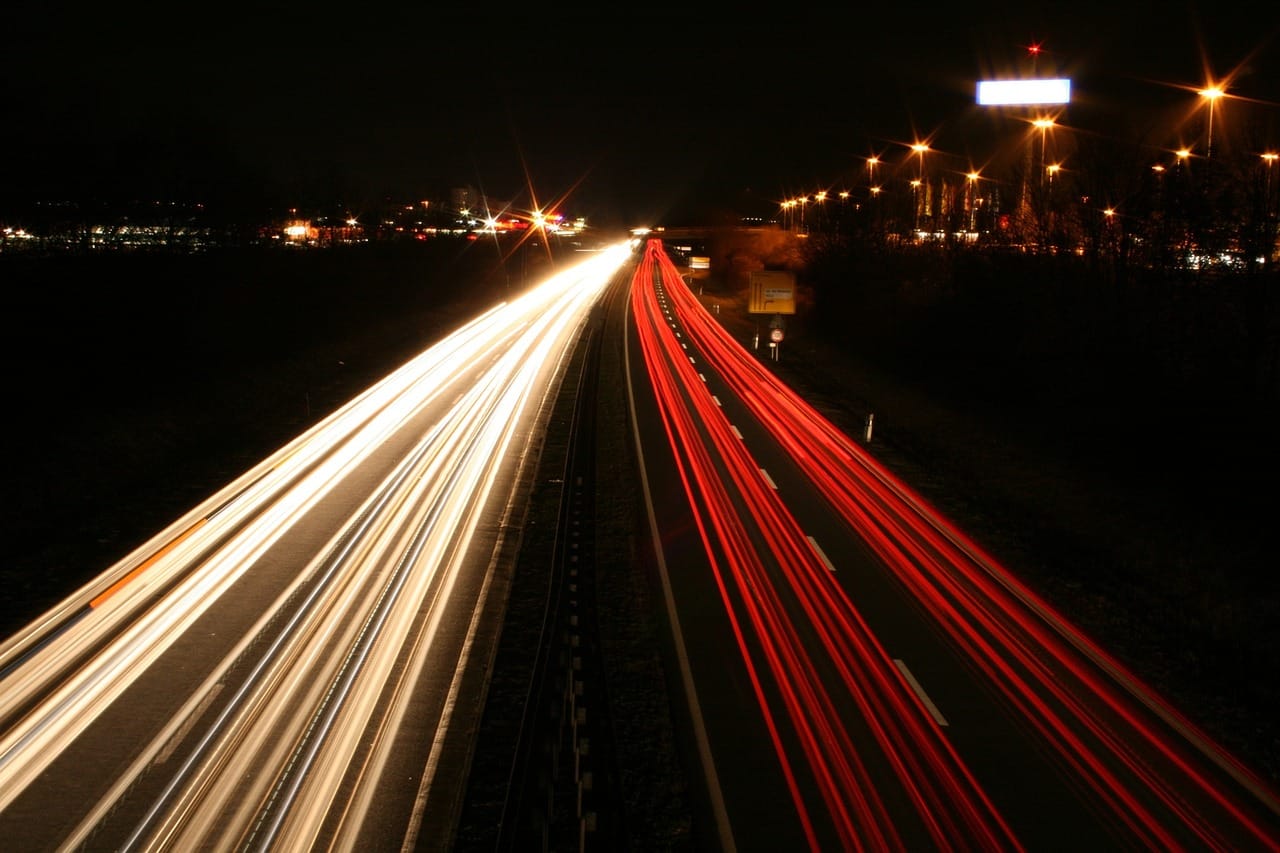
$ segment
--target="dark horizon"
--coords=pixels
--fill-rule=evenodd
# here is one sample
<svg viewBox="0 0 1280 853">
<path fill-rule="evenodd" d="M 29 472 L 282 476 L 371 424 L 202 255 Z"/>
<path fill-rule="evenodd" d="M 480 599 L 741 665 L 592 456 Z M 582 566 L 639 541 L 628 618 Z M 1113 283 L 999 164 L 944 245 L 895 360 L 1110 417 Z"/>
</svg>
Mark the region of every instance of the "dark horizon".
<svg viewBox="0 0 1280 853">
<path fill-rule="evenodd" d="M 1232 83 L 1217 120 L 1222 146 L 1258 123 L 1274 138 L 1280 89 L 1275 40 L 1280 17 L 1243 6 L 1175 7 L 1158 16 L 1091 3 L 1064 10 L 1023 5 L 905 17 L 884 10 L 736 18 L 646 7 L 618 26 L 584 13 L 528 14 L 498 10 L 482 17 L 460 10 L 340 17 L 228 13 L 190 25 L 127 9 L 55 4 L 13 13 L 6 19 L 4 93 L 8 128 L 0 147 L 12 175 L 0 192 L 0 210 L 20 200 L 136 196 L 214 203 L 372 205 L 388 197 L 428 197 L 442 187 L 472 185 L 491 198 L 526 200 L 532 207 L 566 200 L 593 218 L 635 223 L 717 206 L 746 194 L 776 201 L 842 180 L 872 154 L 909 160 L 912 140 L 927 137 L 961 169 L 988 161 L 1009 139 L 1009 124 L 974 102 L 975 81 L 991 77 L 1068 74 L 1075 87 L 1063 124 L 1089 120 L 1081 132 L 1172 147 L 1198 123 L 1195 88 L 1211 78 Z"/>
</svg>

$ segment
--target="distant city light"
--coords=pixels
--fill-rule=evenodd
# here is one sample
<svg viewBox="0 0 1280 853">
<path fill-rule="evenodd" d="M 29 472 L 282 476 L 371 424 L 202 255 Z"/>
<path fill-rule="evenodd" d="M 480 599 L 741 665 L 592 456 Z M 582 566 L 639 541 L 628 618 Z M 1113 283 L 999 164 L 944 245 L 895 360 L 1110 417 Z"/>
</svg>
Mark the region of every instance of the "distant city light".
<svg viewBox="0 0 1280 853">
<path fill-rule="evenodd" d="M 1064 104 L 1070 101 L 1070 80 L 1066 78 L 1048 78 L 1040 79 L 980 81 L 977 86 L 977 102 L 982 105 L 1013 105 Z"/>
</svg>

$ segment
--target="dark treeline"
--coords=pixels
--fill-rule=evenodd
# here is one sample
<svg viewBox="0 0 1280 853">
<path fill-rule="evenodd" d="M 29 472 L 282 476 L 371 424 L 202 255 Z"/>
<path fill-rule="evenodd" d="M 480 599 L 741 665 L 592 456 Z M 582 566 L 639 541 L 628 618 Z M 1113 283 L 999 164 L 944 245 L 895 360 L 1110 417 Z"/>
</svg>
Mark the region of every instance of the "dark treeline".
<svg viewBox="0 0 1280 853">
<path fill-rule="evenodd" d="M 338 246 L 319 251 L 255 247 L 212 248 L 197 254 L 158 251 L 34 254 L 0 254 L 0 274 L 6 282 L 7 319 L 3 345 L 8 363 L 26 366 L 13 379 L 20 399 L 46 398 L 52 406 L 72 387 L 78 400 L 108 407 L 132 405 L 126 393 L 164 393 L 177 386 L 195 387 L 237 376 L 345 339 L 356 331 L 381 328 L 416 313 L 427 313 L 441 305 L 490 298 L 509 282 L 508 266 L 492 243 L 445 238 L 424 242 Z"/>
<path fill-rule="evenodd" d="M 1131 399 L 1254 408 L 1274 408 L 1280 392 L 1277 358 L 1278 331 L 1277 292 L 1280 276 L 1272 266 L 1236 271 L 1170 271 L 1133 267 L 1121 271 L 1072 254 L 1029 254 L 1016 251 L 939 246 L 888 248 L 817 234 L 803 245 L 804 278 L 812 293 L 813 323 L 825 332 L 842 336 L 866 356 L 918 373 L 968 374 L 967 391 L 990 401 L 1014 395 L 1022 402 L 1051 388 L 1054 395 L 1120 395 Z"/>
</svg>

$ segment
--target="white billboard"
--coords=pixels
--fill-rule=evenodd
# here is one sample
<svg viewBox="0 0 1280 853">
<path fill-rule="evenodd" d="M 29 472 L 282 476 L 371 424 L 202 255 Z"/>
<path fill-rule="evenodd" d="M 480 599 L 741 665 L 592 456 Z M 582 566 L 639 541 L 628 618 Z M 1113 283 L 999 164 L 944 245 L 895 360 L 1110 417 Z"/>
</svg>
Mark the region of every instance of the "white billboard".
<svg viewBox="0 0 1280 853">
<path fill-rule="evenodd" d="M 1071 84 L 1068 78 L 1046 78 L 1042 79 L 980 81 L 977 85 L 977 102 L 981 105 L 1018 105 L 1065 104 L 1069 102 Z"/>
</svg>

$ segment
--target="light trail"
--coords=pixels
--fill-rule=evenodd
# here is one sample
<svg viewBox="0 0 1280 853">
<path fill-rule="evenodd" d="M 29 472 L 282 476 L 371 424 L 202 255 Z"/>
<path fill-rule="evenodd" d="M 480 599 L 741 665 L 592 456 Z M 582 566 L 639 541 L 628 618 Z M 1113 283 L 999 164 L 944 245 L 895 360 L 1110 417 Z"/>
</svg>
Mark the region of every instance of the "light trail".
<svg viewBox="0 0 1280 853">
<path fill-rule="evenodd" d="M 882 795 L 889 782 L 868 772 L 837 708 L 848 700 L 858 705 L 886 759 L 898 769 L 896 783 L 914 805 L 927 832 L 941 848 L 960 837 L 984 840 L 986 850 L 1017 847 L 978 787 L 941 737 L 922 701 L 829 580 L 831 574 L 712 399 L 702 378 L 685 357 L 655 294 L 655 280 L 661 284 L 663 255 L 651 246 L 633 278 L 633 308 L 646 365 L 697 525 L 757 698 L 811 847 L 820 846 L 794 764 L 784 744 L 783 720 L 800 743 L 808 774 L 817 788 L 843 847 L 896 850 L 904 844 Z M 804 638 L 814 632 L 841 673 L 842 699 L 834 698 L 816 669 L 812 646 Z M 809 625 L 795 624 L 788 603 L 795 602 L 810 615 Z M 767 675 L 783 700 L 779 709 L 770 702 L 763 678 Z M 780 569 L 787 582 L 780 583 L 763 556 Z M 757 535 L 766 538 L 768 547 L 760 548 Z"/>
<path fill-rule="evenodd" d="M 661 287 L 664 325 L 681 328 L 716 381 L 729 388 L 907 591 L 1039 738 L 1133 844 L 1156 849 L 1177 849 L 1190 845 L 1232 850 L 1242 844 L 1280 850 L 1280 799 L 1265 784 L 1049 606 L 780 381 L 738 343 L 702 307 L 656 242 L 647 251 L 653 269 L 635 278 L 635 289 Z M 947 829 L 947 838 L 975 839 L 974 828 L 992 832 L 986 843 L 1017 844 L 990 808 L 972 774 L 929 725 L 916 725 L 917 712 L 931 710 L 932 700 L 903 701 L 896 693 L 905 678 L 890 678 L 878 667 L 871 672 L 846 671 L 846 684 L 874 685 L 881 695 L 862 706 L 885 726 L 883 748 L 902 750 L 901 772 L 937 774 L 942 784 L 915 799 L 923 821 L 945 821 L 957 803 L 964 815 Z M 884 654 L 841 588 L 822 583 L 794 547 L 788 516 L 747 491 L 743 497 L 776 559 L 837 665 L 860 666 Z M 672 444 L 691 454 L 684 445 L 714 434 L 717 405 L 700 406 L 691 388 L 707 384 L 701 376 L 674 390 L 675 380 L 654 382 L 661 407 L 675 407 L 683 393 L 705 421 L 700 430 L 672 431 Z M 655 373 L 676 346 L 646 328 Z M 690 501 L 696 508 L 709 487 L 691 476 Z M 714 439 L 717 452 L 729 459 L 730 448 L 742 443 L 735 432 L 735 441 Z M 782 596 L 781 590 L 756 586 L 742 596 Z M 636 296 L 635 312 L 642 327 L 648 298 Z M 720 471 L 702 464 L 694 471 L 713 479 Z M 726 547 L 724 541 L 708 538 L 708 554 Z M 893 715 L 909 717 L 895 734 Z M 788 670 L 778 669 L 777 678 L 793 677 Z M 914 752 L 907 741 L 921 737 Z"/>
<path fill-rule="evenodd" d="M 374 792 L 394 754 L 397 732 L 423 682 L 452 684 L 455 649 L 460 625 L 473 632 L 481 600 L 457 600 L 461 589 L 489 589 L 476 572 L 487 572 L 515 502 L 512 479 L 531 459 L 523 438 L 536 424 L 591 308 L 631 253 L 626 243 L 598 252 L 473 321 L 414 358 L 232 483 L 0 647 L 0 830 L 6 829 L 5 810 L 38 782 L 45 787 L 54 764 L 81 744 L 106 711 L 131 700 L 139 680 L 192 641 L 190 632 L 229 595 L 244 599 L 243 588 L 270 591 L 244 635 L 220 643 L 219 658 L 181 662 L 208 668 L 199 688 L 132 749 L 124 773 L 104 783 L 101 798 L 83 805 L 73 829 L 57 843 L 74 846 L 94 837 L 145 778 L 158 792 L 124 836 L 124 846 L 174 850 L 213 847 L 314 849 L 329 832 L 353 842 L 367 828 Z M 281 548 L 318 523 L 312 552 Z"/>
</svg>

